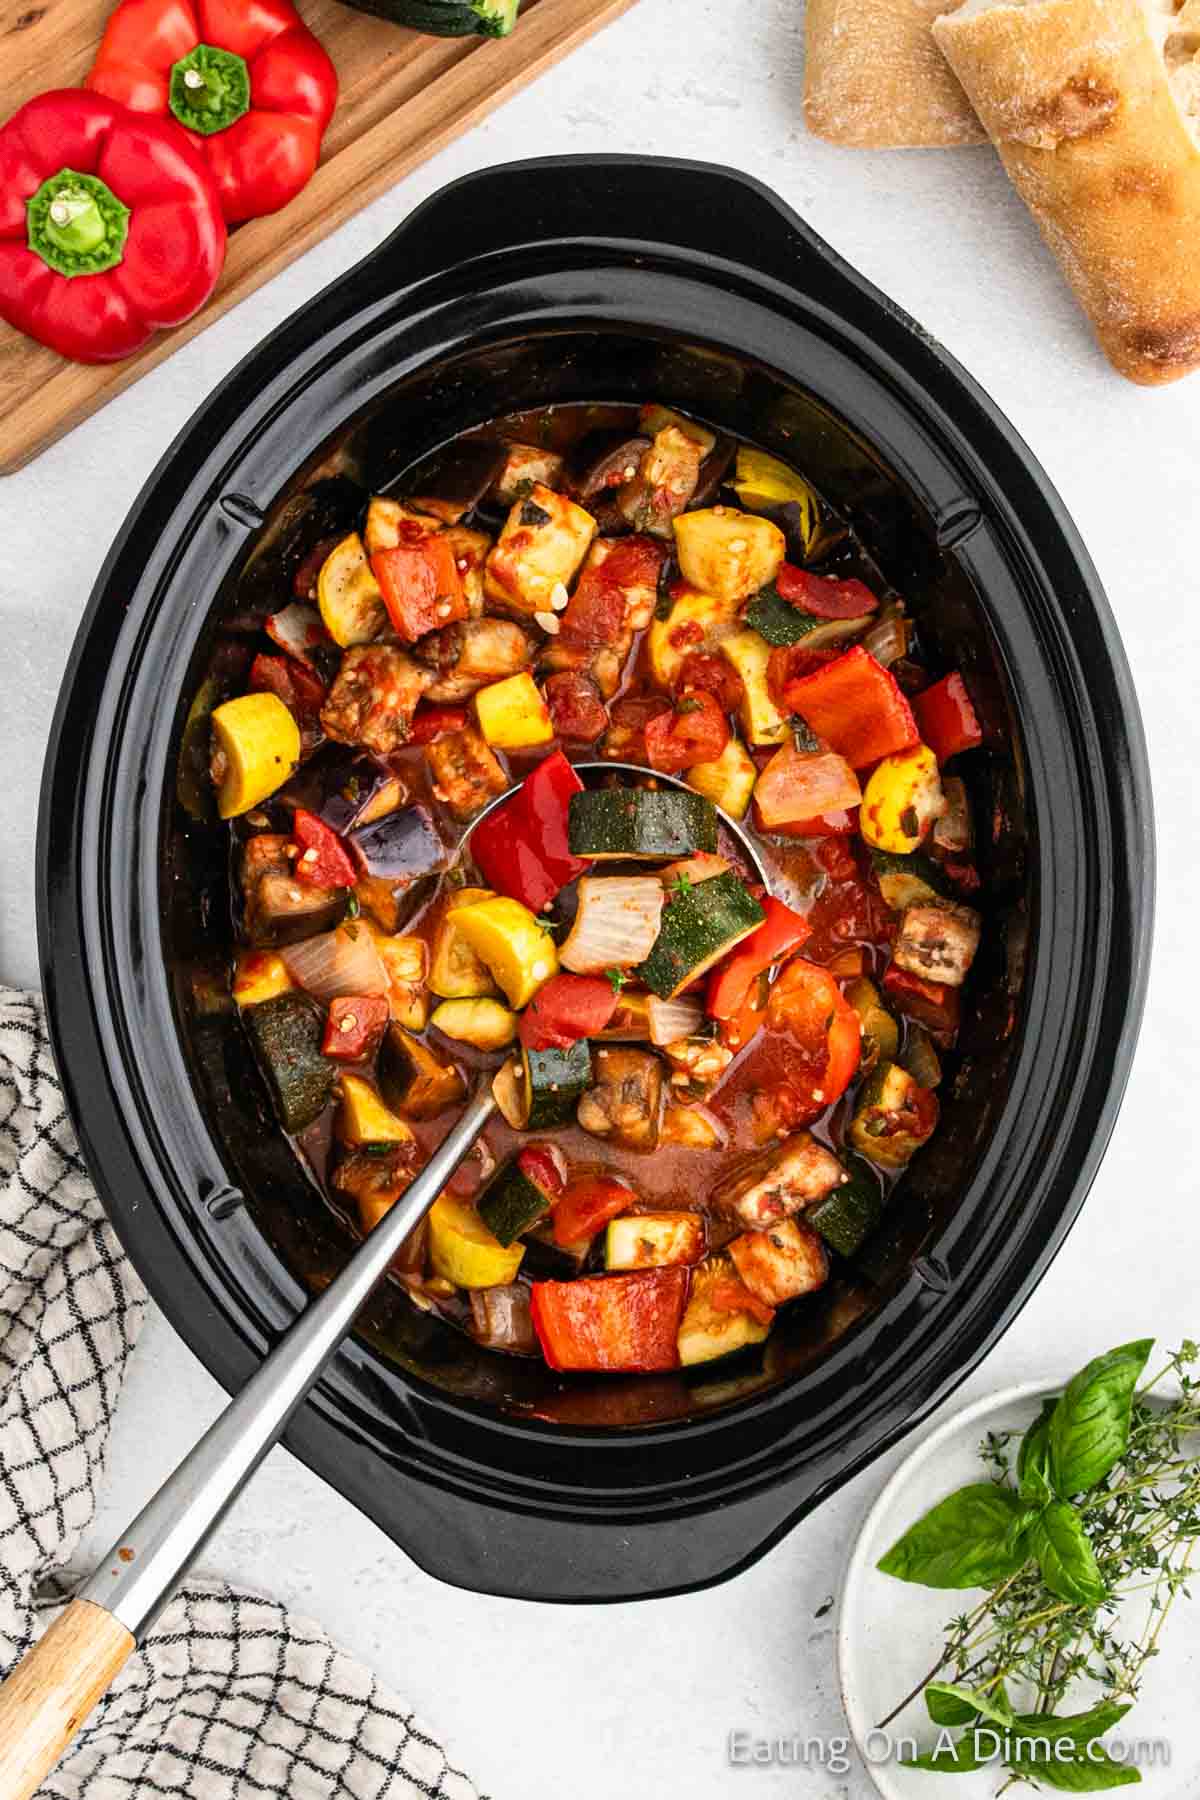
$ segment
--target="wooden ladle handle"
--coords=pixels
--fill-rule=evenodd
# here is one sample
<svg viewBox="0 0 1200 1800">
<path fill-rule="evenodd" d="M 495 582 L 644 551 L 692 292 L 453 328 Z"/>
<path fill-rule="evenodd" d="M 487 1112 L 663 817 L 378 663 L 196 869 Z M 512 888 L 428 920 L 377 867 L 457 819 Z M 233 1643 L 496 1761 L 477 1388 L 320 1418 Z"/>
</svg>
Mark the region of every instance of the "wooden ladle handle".
<svg viewBox="0 0 1200 1800">
<path fill-rule="evenodd" d="M 0 1797 L 4 1800 L 29 1800 L 56 1765 L 92 1709 L 136 1648 L 133 1635 L 110 1613 L 88 1600 L 74 1599 L 0 1686 Z"/>
</svg>

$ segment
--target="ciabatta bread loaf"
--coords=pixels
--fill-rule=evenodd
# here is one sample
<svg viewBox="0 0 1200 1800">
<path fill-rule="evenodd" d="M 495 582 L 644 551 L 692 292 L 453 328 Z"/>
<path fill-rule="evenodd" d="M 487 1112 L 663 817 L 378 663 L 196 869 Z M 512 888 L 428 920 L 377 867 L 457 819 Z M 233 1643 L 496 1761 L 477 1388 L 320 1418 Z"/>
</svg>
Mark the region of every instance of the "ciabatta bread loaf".
<svg viewBox="0 0 1200 1800">
<path fill-rule="evenodd" d="M 986 135 L 957 80 L 932 39 L 933 18 L 947 10 L 946 0 L 808 0 L 806 14 L 806 66 L 804 104 L 807 127 L 814 133 L 837 144 L 860 147 L 947 147 L 984 141 Z"/>
<path fill-rule="evenodd" d="M 968 0 L 960 9 L 937 19 L 933 33 L 961 82 L 1115 367 L 1134 382 L 1169 383 L 1200 365 L 1200 60 L 1200 0 L 1142 5 L 1136 0 Z"/>
</svg>

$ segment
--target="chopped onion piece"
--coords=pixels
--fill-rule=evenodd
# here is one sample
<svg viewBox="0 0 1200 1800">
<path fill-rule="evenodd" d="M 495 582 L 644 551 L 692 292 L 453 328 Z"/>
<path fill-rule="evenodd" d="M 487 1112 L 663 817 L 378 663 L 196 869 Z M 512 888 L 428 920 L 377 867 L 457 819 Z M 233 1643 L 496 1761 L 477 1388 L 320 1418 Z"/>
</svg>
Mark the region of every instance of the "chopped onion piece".
<svg viewBox="0 0 1200 1800">
<path fill-rule="evenodd" d="M 862 647 L 886 668 L 907 654 L 908 644 L 908 624 L 903 614 L 896 607 L 890 607 L 882 613 L 860 640 Z"/>
<path fill-rule="evenodd" d="M 279 952 L 292 979 L 316 999 L 327 1005 L 336 997 L 360 994 L 385 994 L 388 987 L 387 974 L 370 929 L 359 919 L 343 924 L 336 929 L 282 948 Z"/>
<path fill-rule="evenodd" d="M 530 1290 L 524 1284 L 517 1284 L 471 1290 L 472 1335 L 487 1348 L 531 1354 L 538 1348 L 530 1311 Z"/>
<path fill-rule="evenodd" d="M 268 635 L 279 648 L 295 658 L 311 665 L 314 646 L 331 642 L 317 607 L 299 602 L 293 602 L 268 618 L 265 627 Z"/>
<path fill-rule="evenodd" d="M 703 1017 L 703 1008 L 699 1000 L 681 997 L 671 1000 L 665 1000 L 651 994 L 647 1002 L 650 1042 L 661 1047 L 696 1034 Z"/>
<path fill-rule="evenodd" d="M 644 962 L 658 936 L 665 895 L 658 876 L 608 877 L 582 877 L 577 884 L 578 905 L 572 929 L 558 956 L 563 968 L 579 974 L 601 974 L 610 969 L 628 969 Z"/>
</svg>

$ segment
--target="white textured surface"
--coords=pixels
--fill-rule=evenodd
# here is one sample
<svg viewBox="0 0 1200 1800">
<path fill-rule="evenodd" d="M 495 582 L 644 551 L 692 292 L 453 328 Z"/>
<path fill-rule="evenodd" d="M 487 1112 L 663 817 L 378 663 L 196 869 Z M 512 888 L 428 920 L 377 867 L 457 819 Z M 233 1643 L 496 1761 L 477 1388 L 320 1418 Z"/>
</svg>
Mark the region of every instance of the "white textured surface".
<svg viewBox="0 0 1200 1800">
<path fill-rule="evenodd" d="M 1147 1023 L 1125 1111 L 1083 1220 L 1039 1292 L 963 1395 L 1046 1374 L 1127 1336 L 1199 1334 L 1194 1275 L 1200 1243 L 1193 1174 L 1185 1158 L 1198 1041 L 1192 953 L 1197 879 L 1195 780 L 1200 761 L 1195 543 L 1200 436 L 1200 378 L 1160 394 L 1137 391 L 1108 372 L 990 151 L 876 154 L 837 151 L 806 137 L 801 115 L 802 25 L 799 7 L 776 0 L 642 0 L 627 17 L 180 352 L 1 489 L 0 607 L 6 703 L 0 713 L 1 973 L 13 982 L 36 975 L 31 893 L 36 796 L 46 729 L 71 636 L 104 551 L 141 484 L 201 396 L 271 327 L 371 247 L 419 201 L 458 173 L 525 154 L 623 149 L 725 161 L 760 176 L 963 361 L 1027 437 L 1074 513 L 1112 598 L 1142 698 L 1155 774 L 1161 840 L 1157 947 Z M 866 1474 L 736 1583 L 697 1597 L 588 1611 L 525 1606 L 445 1591 L 421 1574 L 373 1527 L 284 1453 L 276 1451 L 211 1548 L 204 1567 L 295 1601 L 389 1679 L 441 1732 L 484 1789 L 523 1800 L 607 1800 L 611 1793 L 859 1799 L 870 1792 L 864 1773 L 729 1768 L 724 1757 L 728 1730 L 838 1732 L 832 1616 L 813 1616 L 836 1586 L 843 1550 L 896 1455 Z M 106 1508 L 92 1539 L 97 1553 L 217 1411 L 217 1388 L 156 1314 L 140 1346 L 114 1435 Z M 1195 1741 L 1150 1791 L 1161 1800 L 1195 1790 Z"/>
</svg>

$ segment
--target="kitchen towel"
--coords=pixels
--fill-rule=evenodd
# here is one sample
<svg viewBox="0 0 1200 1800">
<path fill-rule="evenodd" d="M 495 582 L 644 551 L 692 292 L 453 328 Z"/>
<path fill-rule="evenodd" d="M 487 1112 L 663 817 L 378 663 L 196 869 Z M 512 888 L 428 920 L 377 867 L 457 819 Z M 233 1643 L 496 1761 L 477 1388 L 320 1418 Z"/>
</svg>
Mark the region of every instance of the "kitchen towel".
<svg viewBox="0 0 1200 1800">
<path fill-rule="evenodd" d="M 66 1568 L 92 1518 L 110 1424 L 147 1302 L 141 1284 L 113 1234 L 82 1163 L 51 1056 L 39 1000 L 0 986 L 0 1673 L 5 1673 L 40 1635 L 72 1588 Z M 450 1765 L 437 1740 L 361 1666 L 339 1650 L 319 1627 L 267 1599 L 219 1584 L 188 1581 L 96 1710 L 40 1793 L 63 1800 L 155 1800 L 164 1794 L 191 1800 L 402 1800 L 417 1794 L 440 1800 L 479 1800 L 474 1785 Z"/>
</svg>

